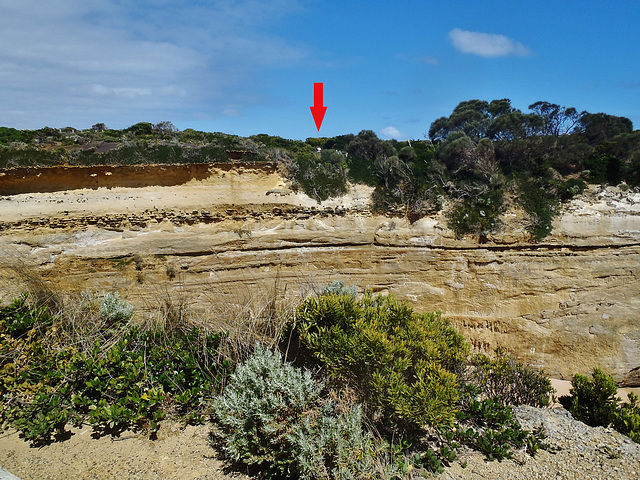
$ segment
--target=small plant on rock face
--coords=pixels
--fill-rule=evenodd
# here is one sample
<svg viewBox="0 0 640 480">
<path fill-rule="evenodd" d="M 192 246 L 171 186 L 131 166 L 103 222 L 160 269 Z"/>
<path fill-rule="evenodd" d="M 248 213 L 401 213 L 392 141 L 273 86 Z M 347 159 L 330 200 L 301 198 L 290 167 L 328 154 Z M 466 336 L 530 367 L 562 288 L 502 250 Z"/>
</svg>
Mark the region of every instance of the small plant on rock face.
<svg viewBox="0 0 640 480">
<path fill-rule="evenodd" d="M 348 285 L 343 281 L 338 280 L 326 285 L 321 289 L 319 294 L 320 296 L 329 295 L 348 295 L 356 299 L 357 294 L 357 290 L 355 286 Z"/>
<path fill-rule="evenodd" d="M 99 309 L 98 314 L 100 319 L 104 321 L 108 324 L 112 324 L 129 321 L 132 318 L 134 307 L 123 299 L 121 299 L 118 292 L 108 292 L 103 294 L 99 301 Z"/>
</svg>

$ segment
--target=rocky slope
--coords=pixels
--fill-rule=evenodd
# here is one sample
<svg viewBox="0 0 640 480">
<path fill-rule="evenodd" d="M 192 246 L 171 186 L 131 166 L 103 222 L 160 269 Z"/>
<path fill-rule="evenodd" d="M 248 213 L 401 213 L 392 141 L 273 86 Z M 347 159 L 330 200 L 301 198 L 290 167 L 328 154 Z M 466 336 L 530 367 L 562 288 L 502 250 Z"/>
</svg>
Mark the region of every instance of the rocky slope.
<svg viewBox="0 0 640 480">
<path fill-rule="evenodd" d="M 442 310 L 478 349 L 489 350 L 500 344 L 558 378 L 570 378 L 575 372 L 588 373 L 595 364 L 604 367 L 623 385 L 640 385 L 640 211 L 640 193 L 595 187 L 567 205 L 554 224 L 554 233 L 541 244 L 528 243 L 523 213 L 514 208 L 505 215 L 503 229 L 483 244 L 472 238 L 456 241 L 442 214 L 409 224 L 405 219 L 372 215 L 368 209 L 369 189 L 353 186 L 346 196 L 319 204 L 302 194 L 291 191 L 272 165 L 223 165 L 193 168 L 189 175 L 186 167 L 174 174 L 170 167 L 144 167 L 148 179 L 133 186 L 108 180 L 79 190 L 77 178 L 96 179 L 87 171 L 68 169 L 50 177 L 42 184 L 60 179 L 60 184 L 43 192 L 13 193 L 0 181 L 0 254 L 3 259 L 0 298 L 8 299 L 21 288 L 15 266 L 24 265 L 61 289 L 116 289 L 142 309 L 161 290 L 188 296 L 191 306 L 206 315 L 213 299 L 232 303 L 257 293 L 278 290 L 282 296 L 292 298 L 314 287 L 337 279 L 379 292 L 390 292 L 413 303 L 418 310 Z M 105 178 L 126 178 L 125 172 L 114 172 L 114 166 Z"/>
</svg>

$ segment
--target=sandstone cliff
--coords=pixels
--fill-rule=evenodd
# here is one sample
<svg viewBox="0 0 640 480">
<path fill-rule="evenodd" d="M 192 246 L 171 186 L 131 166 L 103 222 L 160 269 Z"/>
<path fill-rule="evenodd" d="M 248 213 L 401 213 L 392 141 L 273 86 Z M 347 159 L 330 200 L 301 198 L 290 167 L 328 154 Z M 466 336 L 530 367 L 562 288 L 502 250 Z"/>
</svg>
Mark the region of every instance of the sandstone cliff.
<svg viewBox="0 0 640 480">
<path fill-rule="evenodd" d="M 11 190 L 0 181 L 0 252 L 4 259 L 0 297 L 7 300 L 20 289 L 12 265 L 26 262 L 61 289 L 116 289 L 143 309 L 146 296 L 162 287 L 188 294 L 196 308 L 206 309 L 212 294 L 233 302 L 239 291 L 250 292 L 276 288 L 285 296 L 294 296 L 312 286 L 340 279 L 364 289 L 392 293 L 411 302 L 419 310 L 442 310 L 477 349 L 490 350 L 501 344 L 526 361 L 542 367 L 554 377 L 568 379 L 575 373 L 588 373 L 595 364 L 609 370 L 622 385 L 640 385 L 640 193 L 595 187 L 567 205 L 555 222 L 553 235 L 536 245 L 527 241 L 525 216 L 515 208 L 505 214 L 503 229 L 483 244 L 472 238 L 456 241 L 442 214 L 410 223 L 404 219 L 372 215 L 368 209 L 370 189 L 353 185 L 346 196 L 319 204 L 304 195 L 291 191 L 272 165 L 223 165 L 189 167 L 145 167 L 138 176 L 129 176 L 112 166 L 111 175 L 68 168 L 53 175 L 44 168 L 38 182 L 11 180 L 23 190 Z M 94 179 L 102 175 L 104 184 L 82 183 L 78 178 Z"/>
</svg>

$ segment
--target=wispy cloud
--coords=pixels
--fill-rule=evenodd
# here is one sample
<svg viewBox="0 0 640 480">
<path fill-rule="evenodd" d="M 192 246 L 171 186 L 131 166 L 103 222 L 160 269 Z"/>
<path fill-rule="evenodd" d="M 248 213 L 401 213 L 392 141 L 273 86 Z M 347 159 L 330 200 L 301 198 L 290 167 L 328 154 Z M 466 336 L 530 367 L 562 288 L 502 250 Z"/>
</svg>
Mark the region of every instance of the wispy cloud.
<svg viewBox="0 0 640 480">
<path fill-rule="evenodd" d="M 226 109 L 223 111 L 224 115 L 232 117 L 242 117 L 244 116 L 242 112 L 240 110 L 234 109 L 230 108 L 232 109 Z"/>
<path fill-rule="evenodd" d="M 413 56 L 402 53 L 395 56 L 402 60 L 414 62 L 419 63 L 424 63 L 428 64 L 432 66 L 439 66 L 439 61 L 437 58 L 429 56 Z"/>
<path fill-rule="evenodd" d="M 379 130 L 379 132 L 385 139 L 406 140 L 407 136 L 403 134 L 396 128 L 392 126 L 388 126 Z"/>
<path fill-rule="evenodd" d="M 425 56 L 423 56 L 418 58 L 419 62 L 426 63 L 433 66 L 437 66 L 439 65 L 439 61 L 437 58 L 433 57 Z"/>
<path fill-rule="evenodd" d="M 53 126 L 73 125 L 82 128 L 100 121 L 118 129 L 129 125 L 112 123 L 164 120 L 168 118 L 174 121 L 204 114 L 213 117 L 240 111 L 249 104 L 264 101 L 266 94 L 255 88 L 264 69 L 296 66 L 308 57 L 305 49 L 278 36 L 272 25 L 298 8 L 300 0 L 251 0 L 196 2 L 187 4 L 165 0 L 141 0 L 137 2 L 61 0 L 52 3 L 35 0 L 24 0 L 20 2 L 4 2 L 0 24 L 0 93 L 3 103 L 0 113 L 0 124 L 24 128 L 38 128 L 46 124 Z"/>
<path fill-rule="evenodd" d="M 503 35 L 468 31 L 457 28 L 448 33 L 454 47 L 461 52 L 476 55 L 487 58 L 493 58 L 509 56 L 527 56 L 531 54 L 531 50 L 521 43 L 515 41 Z"/>
</svg>

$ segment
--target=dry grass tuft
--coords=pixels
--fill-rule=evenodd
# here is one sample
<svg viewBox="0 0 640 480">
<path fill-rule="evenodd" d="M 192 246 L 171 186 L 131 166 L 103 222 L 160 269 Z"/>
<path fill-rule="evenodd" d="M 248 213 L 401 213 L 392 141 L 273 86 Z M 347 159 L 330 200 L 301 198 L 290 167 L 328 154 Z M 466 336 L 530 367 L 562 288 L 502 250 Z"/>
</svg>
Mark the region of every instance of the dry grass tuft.
<svg viewBox="0 0 640 480">
<path fill-rule="evenodd" d="M 0 262 L 0 268 L 4 273 L 6 283 L 7 282 L 15 284 L 16 288 L 21 294 L 28 293 L 33 306 L 37 308 L 46 308 L 50 315 L 58 315 L 63 311 L 64 307 L 63 295 L 55 290 L 45 282 L 36 266 L 30 265 L 21 258 L 18 257 Z"/>
<path fill-rule="evenodd" d="M 281 292 L 280 283 L 280 278 L 277 273 L 271 286 L 266 289 L 258 287 L 252 288 L 245 286 L 236 295 L 234 300 L 209 295 L 210 310 L 209 321 L 218 331 L 226 332 L 226 337 L 220 351 L 234 362 L 243 362 L 251 356 L 257 343 L 272 348 L 276 348 L 280 341 L 286 325 L 290 318 L 297 303 L 297 297 L 287 300 L 286 286 Z"/>
</svg>

